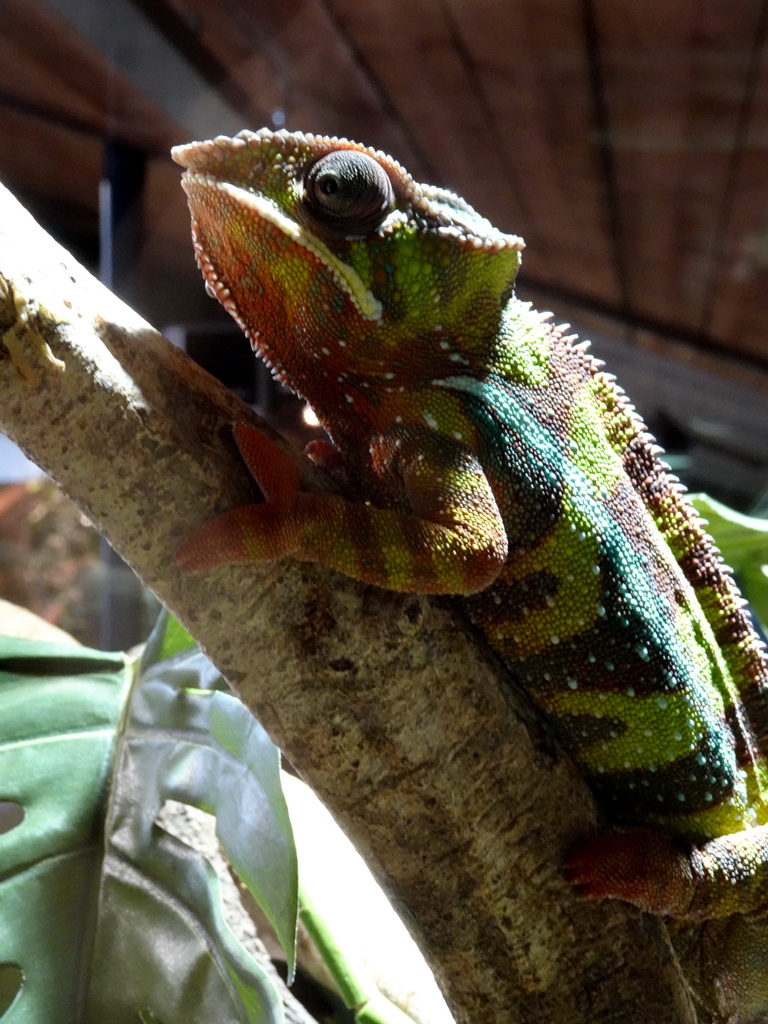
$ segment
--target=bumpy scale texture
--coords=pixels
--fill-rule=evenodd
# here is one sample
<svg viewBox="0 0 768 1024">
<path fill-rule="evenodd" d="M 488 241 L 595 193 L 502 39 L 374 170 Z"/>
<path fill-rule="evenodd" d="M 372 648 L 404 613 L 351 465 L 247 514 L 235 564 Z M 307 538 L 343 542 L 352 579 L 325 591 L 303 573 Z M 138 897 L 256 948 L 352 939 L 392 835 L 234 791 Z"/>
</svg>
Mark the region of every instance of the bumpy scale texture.
<svg viewBox="0 0 768 1024">
<path fill-rule="evenodd" d="M 263 130 L 176 147 L 192 215 L 195 252 L 209 288 L 232 314 L 278 377 L 308 399 L 336 446 L 315 445 L 314 456 L 329 467 L 341 460 L 360 497 L 358 502 L 302 492 L 288 462 L 254 430 L 238 425 L 237 442 L 267 501 L 233 511 L 190 536 L 178 557 L 191 568 L 287 555 L 332 566 L 354 578 L 395 590 L 457 595 L 465 610 L 553 726 L 589 782 L 608 819 L 634 829 L 587 843 L 572 855 L 566 869 L 577 890 L 589 897 L 617 896 L 678 920 L 683 942 L 693 922 L 721 929 L 716 941 L 698 926 L 695 941 L 733 959 L 710 985 L 709 998 L 736 1019 L 757 1019 L 768 1002 L 768 936 L 760 916 L 768 907 L 768 775 L 761 745 L 766 734 L 766 659 L 725 566 L 626 398 L 585 347 L 512 295 L 523 241 L 499 231 L 451 192 L 417 183 L 390 157 L 346 140 Z"/>
</svg>

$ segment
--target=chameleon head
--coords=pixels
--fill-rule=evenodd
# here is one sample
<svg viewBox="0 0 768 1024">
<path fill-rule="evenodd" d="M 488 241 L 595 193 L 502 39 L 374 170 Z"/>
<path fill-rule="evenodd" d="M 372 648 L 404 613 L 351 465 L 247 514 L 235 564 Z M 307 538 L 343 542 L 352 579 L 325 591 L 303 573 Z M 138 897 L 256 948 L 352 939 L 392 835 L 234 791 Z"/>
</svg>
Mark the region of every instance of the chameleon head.
<svg viewBox="0 0 768 1024">
<path fill-rule="evenodd" d="M 423 345 L 428 371 L 434 376 L 436 353 L 447 348 L 476 347 L 493 334 L 512 289 L 523 243 L 518 237 L 500 232 L 462 200 L 446 190 L 418 184 L 396 161 L 380 152 L 341 139 L 263 130 L 175 147 L 172 157 L 186 169 L 183 182 L 191 209 L 196 256 L 209 288 L 232 314 L 277 374 L 312 400 L 312 382 L 341 366 L 370 378 L 394 372 L 399 346 L 408 346 L 410 370 L 418 369 L 413 347 Z"/>
</svg>

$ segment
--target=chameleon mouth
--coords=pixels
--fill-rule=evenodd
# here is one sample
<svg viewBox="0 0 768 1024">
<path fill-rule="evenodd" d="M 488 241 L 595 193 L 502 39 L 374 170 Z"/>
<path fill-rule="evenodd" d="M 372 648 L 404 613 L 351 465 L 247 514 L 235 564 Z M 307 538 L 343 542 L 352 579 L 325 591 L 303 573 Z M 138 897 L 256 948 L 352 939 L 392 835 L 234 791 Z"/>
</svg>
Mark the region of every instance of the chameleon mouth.
<svg viewBox="0 0 768 1024">
<path fill-rule="evenodd" d="M 267 198 L 212 175 L 188 170 L 182 177 L 182 184 L 187 194 L 193 219 L 198 219 L 204 208 L 227 206 L 247 215 L 251 222 L 254 217 L 270 229 L 276 229 L 293 243 L 312 255 L 333 277 L 337 285 L 350 299 L 362 318 L 369 321 L 380 322 L 382 315 L 382 304 L 365 285 L 356 271 L 332 252 L 324 242 L 300 223 L 287 216 L 278 206 Z M 229 306 L 222 300 L 224 305 L 232 312 Z"/>
<path fill-rule="evenodd" d="M 233 295 L 217 267 L 207 254 L 207 247 L 204 241 L 204 232 L 199 222 L 193 213 L 192 222 L 192 235 L 197 264 L 203 276 L 207 293 L 213 298 L 217 300 L 236 322 L 248 340 L 253 351 L 267 367 L 274 378 L 280 383 L 290 387 L 283 368 L 274 357 L 271 348 L 265 343 L 263 335 L 245 320 L 241 313 Z"/>
</svg>

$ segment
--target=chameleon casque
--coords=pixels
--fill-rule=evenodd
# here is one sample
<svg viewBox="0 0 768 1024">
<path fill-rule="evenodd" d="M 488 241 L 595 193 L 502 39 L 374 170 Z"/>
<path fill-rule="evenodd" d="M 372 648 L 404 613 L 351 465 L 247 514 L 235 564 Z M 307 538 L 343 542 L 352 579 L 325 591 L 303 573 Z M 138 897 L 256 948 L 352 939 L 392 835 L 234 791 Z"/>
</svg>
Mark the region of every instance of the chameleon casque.
<svg viewBox="0 0 768 1024">
<path fill-rule="evenodd" d="M 234 317 L 278 377 L 310 402 L 334 444 L 315 443 L 312 456 L 329 469 L 342 464 L 361 495 L 360 502 L 300 491 L 295 472 L 276 448 L 247 426 L 234 428 L 243 457 L 264 491 L 266 502 L 232 511 L 200 529 L 183 544 L 178 561 L 192 569 L 285 556 L 322 563 L 363 581 L 393 590 L 454 595 L 551 724 L 588 781 L 609 821 L 632 826 L 631 831 L 596 838 L 575 851 L 565 868 L 571 881 L 585 897 L 618 897 L 677 921 L 681 936 L 695 923 L 698 940 L 715 948 L 722 978 L 713 997 L 736 1020 L 768 1020 L 768 818 L 768 772 L 763 752 L 768 723 L 768 663 L 728 571 L 626 397 L 587 349 L 512 294 L 523 241 L 496 229 L 454 193 L 418 183 L 391 157 L 347 140 L 265 130 L 176 147 L 192 215 L 195 251 L 208 288 Z"/>
</svg>

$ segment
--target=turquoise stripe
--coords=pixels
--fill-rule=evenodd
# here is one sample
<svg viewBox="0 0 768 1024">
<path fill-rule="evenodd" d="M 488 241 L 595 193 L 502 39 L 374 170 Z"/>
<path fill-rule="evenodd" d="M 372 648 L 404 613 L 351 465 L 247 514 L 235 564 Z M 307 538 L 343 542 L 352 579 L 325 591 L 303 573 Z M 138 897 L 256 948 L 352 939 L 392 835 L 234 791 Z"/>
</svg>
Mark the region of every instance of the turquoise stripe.
<svg viewBox="0 0 768 1024">
<path fill-rule="evenodd" d="M 649 659 L 660 675 L 658 682 L 659 693 L 675 694 L 663 710 L 664 715 L 677 715 L 682 734 L 698 747 L 703 741 L 721 751 L 726 775 L 736 772 L 732 738 L 724 720 L 724 704 L 732 705 L 736 698 L 719 667 L 714 638 L 702 611 L 698 618 L 698 632 L 708 638 L 713 653 L 709 658 L 713 678 L 703 678 L 695 671 L 694 658 L 679 638 L 674 619 L 684 611 L 670 608 L 660 593 L 651 574 L 643 569 L 631 542 L 612 515 L 609 506 L 595 497 L 595 487 L 584 472 L 567 459 L 558 441 L 534 415 L 509 391 L 510 386 L 494 378 L 478 379 L 459 376 L 435 383 L 460 395 L 473 406 L 469 415 L 486 443 L 492 468 L 501 480 L 510 480 L 525 493 L 533 493 L 537 479 L 549 480 L 554 490 L 566 490 L 573 505 L 581 514 L 578 528 L 592 536 L 599 549 L 604 580 L 605 619 L 617 637 L 625 632 L 634 648 L 644 651 L 637 671 L 647 671 Z M 713 699 L 712 686 L 721 694 L 722 703 Z M 500 435 L 508 437 L 508 444 L 498 444 Z"/>
</svg>

